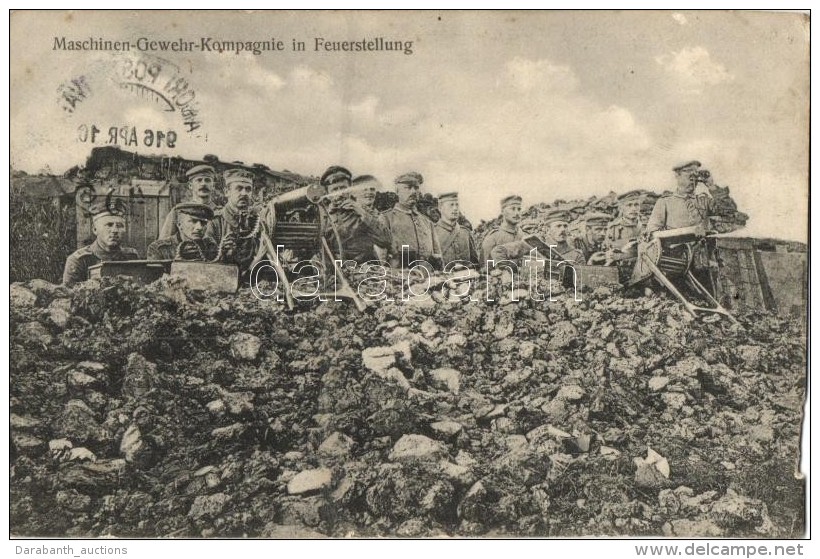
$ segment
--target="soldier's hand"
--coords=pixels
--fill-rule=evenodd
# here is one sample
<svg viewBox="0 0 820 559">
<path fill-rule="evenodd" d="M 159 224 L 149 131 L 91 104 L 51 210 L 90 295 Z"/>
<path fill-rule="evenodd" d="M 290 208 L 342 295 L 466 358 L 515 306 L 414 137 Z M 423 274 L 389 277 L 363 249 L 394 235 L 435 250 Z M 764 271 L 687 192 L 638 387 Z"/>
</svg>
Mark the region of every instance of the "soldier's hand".
<svg viewBox="0 0 820 559">
<path fill-rule="evenodd" d="M 228 233 L 223 237 L 222 242 L 222 252 L 224 256 L 228 257 L 232 257 L 236 251 L 236 244 L 235 235 L 232 233 Z"/>
<path fill-rule="evenodd" d="M 365 214 L 364 208 L 359 204 L 349 198 L 347 198 L 339 203 L 339 208 L 346 210 L 353 211 L 361 216 Z"/>
<path fill-rule="evenodd" d="M 179 250 L 179 258 L 183 260 L 199 260 L 203 259 L 202 253 L 194 242 L 185 242 L 180 245 Z"/>
</svg>

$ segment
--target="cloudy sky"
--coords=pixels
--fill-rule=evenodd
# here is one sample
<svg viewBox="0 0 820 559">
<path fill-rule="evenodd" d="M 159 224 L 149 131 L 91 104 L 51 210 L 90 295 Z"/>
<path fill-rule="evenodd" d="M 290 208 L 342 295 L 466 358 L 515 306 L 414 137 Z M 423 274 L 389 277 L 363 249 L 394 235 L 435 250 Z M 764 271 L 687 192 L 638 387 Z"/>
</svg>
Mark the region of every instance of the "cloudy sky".
<svg viewBox="0 0 820 559">
<path fill-rule="evenodd" d="M 91 146 L 78 140 L 78 127 L 93 124 L 106 131 L 112 126 L 135 126 L 141 132 L 147 128 L 179 131 L 175 150 L 127 147 L 141 152 L 200 157 L 207 154 L 316 176 L 331 164 L 344 164 L 356 174 L 376 174 L 388 189 L 397 173 L 420 170 L 430 192 L 460 191 L 464 213 L 474 221 L 497 215 L 499 198 L 517 192 L 529 203 L 620 192 L 639 187 L 661 190 L 673 187 L 672 165 L 699 158 L 750 216 L 749 233 L 806 240 L 808 208 L 808 23 L 798 14 L 704 12 L 424 12 L 219 13 L 181 14 L 157 13 L 15 13 L 11 20 L 11 166 L 34 173 L 45 168 L 58 173 L 83 162 Z M 78 52 L 54 50 L 54 37 L 135 41 L 139 36 L 157 40 L 282 40 L 287 50 L 258 55 L 208 52 L 145 53 L 167 59 L 194 89 L 202 127 L 193 135 L 185 134 L 179 111 L 166 112 L 156 100 L 120 87 L 123 58 L 137 61 L 142 53 Z M 335 41 L 377 38 L 412 41 L 412 56 L 394 52 L 314 52 L 314 37 Z M 61 107 L 59 86 L 83 77 L 90 88 L 71 114 Z M 289 50 L 293 38 L 306 41 L 306 53 Z"/>
</svg>

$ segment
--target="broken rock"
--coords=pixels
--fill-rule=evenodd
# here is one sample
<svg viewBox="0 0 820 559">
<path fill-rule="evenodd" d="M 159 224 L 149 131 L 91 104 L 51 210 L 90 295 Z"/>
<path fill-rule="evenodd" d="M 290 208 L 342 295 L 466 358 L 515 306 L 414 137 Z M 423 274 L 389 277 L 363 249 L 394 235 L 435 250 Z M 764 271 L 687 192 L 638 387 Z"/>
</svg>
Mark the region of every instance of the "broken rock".
<svg viewBox="0 0 820 559">
<path fill-rule="evenodd" d="M 231 345 L 231 351 L 234 358 L 245 361 L 255 361 L 259 355 L 262 345 L 261 339 L 252 334 L 244 333 L 237 333 L 232 336 L 230 341 Z"/>
<path fill-rule="evenodd" d="M 319 469 L 306 470 L 299 473 L 288 482 L 287 489 L 288 493 L 292 495 L 301 495 L 315 492 L 330 488 L 332 481 L 332 471 L 328 468 L 317 468 Z"/>
<path fill-rule="evenodd" d="M 437 461 L 446 458 L 448 453 L 446 447 L 440 442 L 431 439 L 425 436 L 416 434 L 403 435 L 395 444 L 389 455 L 389 460 L 397 462 L 428 461 Z"/>
</svg>

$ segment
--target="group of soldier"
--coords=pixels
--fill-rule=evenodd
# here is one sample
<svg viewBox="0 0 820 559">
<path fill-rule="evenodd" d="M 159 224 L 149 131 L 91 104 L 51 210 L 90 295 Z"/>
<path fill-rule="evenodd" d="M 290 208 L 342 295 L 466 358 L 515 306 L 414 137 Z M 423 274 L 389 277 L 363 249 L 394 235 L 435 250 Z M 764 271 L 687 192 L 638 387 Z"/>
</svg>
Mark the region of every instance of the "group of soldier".
<svg viewBox="0 0 820 559">
<path fill-rule="evenodd" d="M 322 234 L 339 241 L 344 259 L 362 263 L 378 260 L 398 269 L 406 260 L 427 262 L 436 270 L 453 261 L 478 268 L 485 261 L 518 260 L 533 249 L 522 216 L 522 197 L 514 195 L 501 199 L 500 223 L 487 232 L 479 244 L 460 211 L 457 191 L 438 195 L 438 221 L 434 222 L 418 208 L 424 184 L 423 175 L 413 171 L 398 176 L 394 181 L 398 202 L 390 209 L 380 213 L 373 207 L 381 183 L 370 174 L 354 178 L 349 170 L 333 165 L 321 176 L 320 183 L 327 195 L 321 202 L 328 217 Z M 217 208 L 214 202 L 217 173 L 210 165 L 197 165 L 186 172 L 189 200 L 174 207 L 165 219 L 158 239 L 147 247 L 147 260 L 181 260 L 236 263 L 242 272 L 247 272 L 258 252 L 260 231 L 272 232 L 276 243 L 276 204 L 270 203 L 260 209 L 254 203 L 254 174 L 245 168 L 231 168 L 223 173 L 225 205 Z M 646 223 L 641 218 L 642 191 L 631 191 L 618 196 L 618 217 L 594 211 L 581 216 L 582 227 L 576 236 L 570 234 L 571 215 L 566 210 L 552 209 L 536 218 L 539 225 L 546 228 L 545 242 L 565 261 L 580 264 L 608 264 L 635 257 L 638 241 L 655 231 L 704 224 L 728 194 L 726 189 L 717 188 L 699 162 L 692 161 L 674 168 L 678 189 L 658 199 Z M 90 267 L 101 262 L 139 260 L 138 252 L 122 245 L 126 235 L 126 208 L 110 201 L 92 209 L 92 227 L 96 240 L 73 253 L 66 261 L 63 282 L 68 285 L 87 280 Z M 697 184 L 704 184 L 706 192 L 696 193 Z"/>
</svg>

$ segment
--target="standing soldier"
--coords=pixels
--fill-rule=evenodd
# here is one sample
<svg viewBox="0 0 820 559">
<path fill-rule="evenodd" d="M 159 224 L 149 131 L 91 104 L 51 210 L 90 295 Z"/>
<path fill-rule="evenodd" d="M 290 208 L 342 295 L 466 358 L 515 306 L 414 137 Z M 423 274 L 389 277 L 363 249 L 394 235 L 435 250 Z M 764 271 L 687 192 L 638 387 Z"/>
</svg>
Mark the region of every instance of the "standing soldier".
<svg viewBox="0 0 820 559">
<path fill-rule="evenodd" d="M 67 258 L 64 269 L 63 284 L 70 286 L 89 278 L 89 268 L 101 262 L 110 261 L 118 261 L 139 260 L 139 255 L 135 249 L 121 245 L 126 233 L 126 210 L 121 201 L 114 199 L 94 206 L 91 211 L 92 217 L 92 231 L 97 238 L 91 245 L 78 249 Z"/>
<path fill-rule="evenodd" d="M 177 230 L 174 235 L 156 240 L 148 248 L 146 257 L 150 260 L 177 260 L 214 261 L 218 253 L 218 246 L 212 239 L 205 234 L 209 223 L 214 215 L 213 210 L 205 204 L 191 203 L 183 203 L 175 206 L 172 213 L 177 216 Z"/>
<path fill-rule="evenodd" d="M 213 167 L 204 164 L 194 166 L 186 172 L 187 186 L 189 201 L 193 203 L 203 204 L 213 209 L 215 206 L 212 201 L 213 190 L 215 186 L 216 173 Z M 177 226 L 178 222 L 177 215 L 174 208 L 168 214 L 159 232 L 158 239 L 173 237 L 178 231 Z"/>
<path fill-rule="evenodd" d="M 607 226 L 611 219 L 610 215 L 599 212 L 592 212 L 585 215 L 583 219 L 582 235 L 572 239 L 572 244 L 576 249 L 582 253 L 585 262 L 589 264 L 603 264 L 607 257 L 604 255 Z"/>
<path fill-rule="evenodd" d="M 509 243 L 513 241 L 522 239 L 523 235 L 518 226 L 521 220 L 521 208 L 522 198 L 517 195 L 511 195 L 506 197 L 501 200 L 501 221 L 500 225 L 491 229 L 485 236 L 481 244 L 481 258 L 485 261 L 491 258 L 492 249 L 496 246 Z"/>
<path fill-rule="evenodd" d="M 372 207 L 372 203 L 375 199 L 375 188 L 365 185 L 362 191 L 356 193 L 356 198 L 352 193 L 339 195 L 329 198 L 328 213 L 334 227 L 340 238 L 345 260 L 353 260 L 360 264 L 378 259 L 374 247 L 389 248 L 391 243 L 390 232 L 377 213 Z M 328 188 L 329 193 L 351 187 L 351 173 L 343 167 L 333 166 L 325 171 L 321 178 L 321 184 Z M 326 236 L 334 235 L 333 230 L 329 228 L 325 231 Z M 369 200 L 369 206 L 359 201 L 359 197 Z"/>
<path fill-rule="evenodd" d="M 438 202 L 441 217 L 435 227 L 441 246 L 443 260 L 445 267 L 448 263 L 457 261 L 467 264 L 478 265 L 478 254 L 470 230 L 464 225 L 459 222 L 460 213 L 458 196 L 456 192 L 439 195 Z"/>
<path fill-rule="evenodd" d="M 708 230 L 710 225 L 709 220 L 709 215 L 717 215 L 726 210 L 733 211 L 727 190 L 715 186 L 710 171 L 700 170 L 701 163 L 697 161 L 692 161 L 674 168 L 677 184 L 676 192 L 659 198 L 654 207 L 646 227 L 646 233 L 650 234 L 655 231 L 701 225 Z M 709 193 L 695 194 L 696 187 L 699 182 L 706 186 Z"/>
<path fill-rule="evenodd" d="M 430 219 L 418 211 L 417 204 L 420 198 L 420 188 L 423 183 L 423 178 L 421 174 L 416 172 L 408 172 L 397 177 L 395 181 L 398 203 L 392 208 L 382 213 L 382 219 L 387 226 L 392 236 L 392 242 L 388 257 L 391 267 L 402 267 L 402 246 L 408 246 L 409 261 L 420 260 L 428 262 L 435 268 L 441 268 L 441 250 L 438 237 L 433 223 Z"/>
</svg>

